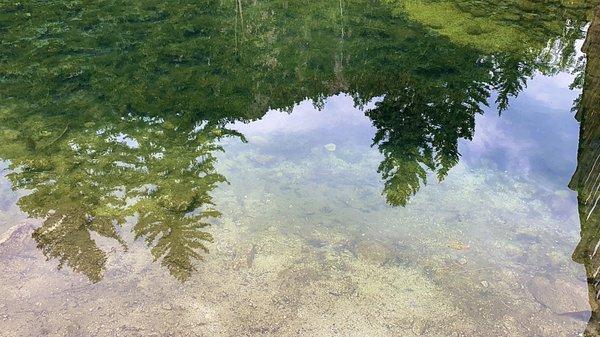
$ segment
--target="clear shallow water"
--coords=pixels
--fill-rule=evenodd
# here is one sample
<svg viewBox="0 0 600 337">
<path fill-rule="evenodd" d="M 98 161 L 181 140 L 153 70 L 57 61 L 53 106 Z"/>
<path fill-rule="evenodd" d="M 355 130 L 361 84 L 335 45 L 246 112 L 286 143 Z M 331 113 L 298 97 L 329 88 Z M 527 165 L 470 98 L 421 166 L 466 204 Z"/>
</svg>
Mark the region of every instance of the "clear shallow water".
<svg viewBox="0 0 600 337">
<path fill-rule="evenodd" d="M 16 27 L 2 42 L 14 48 L 3 54 L 0 158 L 4 159 L 0 185 L 1 335 L 14 336 L 290 335 L 325 336 L 556 336 L 597 335 L 595 252 L 596 243 L 596 141 L 598 26 L 590 6 L 533 7 L 486 16 L 478 12 L 480 3 L 466 1 L 426 3 L 319 3 L 315 9 L 292 3 L 209 3 L 201 11 L 192 0 L 172 7 L 131 6 L 38 4 L 2 7 L 9 26 Z M 585 54 L 575 52 L 588 31 Z M 438 23 L 440 14 L 450 19 L 447 27 Z M 514 23 L 515 16 L 535 19 Z M 463 32 L 459 23 L 471 19 Z"/>
</svg>

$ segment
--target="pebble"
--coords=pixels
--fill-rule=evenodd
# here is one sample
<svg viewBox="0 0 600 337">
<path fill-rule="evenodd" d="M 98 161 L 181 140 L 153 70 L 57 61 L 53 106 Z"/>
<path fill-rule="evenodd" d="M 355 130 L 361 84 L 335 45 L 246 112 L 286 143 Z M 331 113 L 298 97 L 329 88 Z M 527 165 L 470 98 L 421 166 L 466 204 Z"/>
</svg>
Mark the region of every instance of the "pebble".
<svg viewBox="0 0 600 337">
<path fill-rule="evenodd" d="M 469 249 L 469 245 L 457 240 L 453 240 L 448 243 L 448 247 L 457 250 L 464 250 Z"/>
<path fill-rule="evenodd" d="M 421 319 L 417 319 L 413 322 L 412 331 L 413 333 L 417 335 L 423 335 L 425 332 L 427 328 L 427 325 L 425 320 Z"/>
</svg>

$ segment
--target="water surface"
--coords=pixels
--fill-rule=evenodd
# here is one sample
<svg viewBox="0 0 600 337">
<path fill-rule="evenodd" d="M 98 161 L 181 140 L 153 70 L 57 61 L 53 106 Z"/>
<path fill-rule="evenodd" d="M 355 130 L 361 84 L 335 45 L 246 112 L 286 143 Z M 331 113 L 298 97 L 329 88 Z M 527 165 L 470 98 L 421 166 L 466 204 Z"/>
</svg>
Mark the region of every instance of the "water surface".
<svg viewBox="0 0 600 337">
<path fill-rule="evenodd" d="M 598 304 L 599 182 L 598 114 L 600 105 L 600 15 L 593 2 L 543 2 L 448 0 L 318 2 L 181 0 L 173 2 L 33 2 L 0 4 L 0 102 L 0 281 L 0 336 L 27 336 L 599 336 Z"/>
</svg>

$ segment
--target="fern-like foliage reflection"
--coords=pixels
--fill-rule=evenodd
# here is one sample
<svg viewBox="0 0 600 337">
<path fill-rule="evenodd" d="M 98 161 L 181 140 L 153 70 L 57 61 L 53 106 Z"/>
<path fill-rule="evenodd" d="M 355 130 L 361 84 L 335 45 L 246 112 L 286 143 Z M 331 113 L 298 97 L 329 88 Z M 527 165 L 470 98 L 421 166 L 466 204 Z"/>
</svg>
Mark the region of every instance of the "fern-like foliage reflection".
<svg viewBox="0 0 600 337">
<path fill-rule="evenodd" d="M 385 183 L 383 194 L 391 205 L 405 205 L 426 181 L 430 171 L 441 180 L 459 160 L 458 140 L 473 138 L 475 119 L 494 91 L 501 111 L 526 85 L 527 79 L 536 71 L 547 74 L 582 67 L 574 57 L 575 42 L 584 36 L 592 4 L 557 1 L 534 3 L 517 13 L 500 10 L 515 1 L 500 1 L 493 4 L 494 15 L 480 15 L 481 1 L 414 1 L 406 4 L 389 1 L 296 2 L 290 1 L 175 0 L 166 1 L 31 1 L 0 4 L 0 158 L 9 161 L 13 188 L 31 191 L 18 202 L 22 210 L 45 221 L 33 236 L 45 256 L 88 276 L 94 283 L 101 279 L 108 259 L 98 243 L 105 239 L 127 246 L 120 234 L 127 219 L 134 219 L 134 237 L 145 240 L 155 258 L 179 280 L 190 278 L 213 238 L 208 230 L 211 219 L 220 216 L 210 194 L 226 178 L 214 170 L 221 138 L 244 136 L 226 128 L 230 122 L 259 120 L 269 109 L 288 110 L 306 98 L 318 104 L 327 97 L 343 92 L 353 96 L 358 106 L 377 99 L 377 105 L 366 113 L 377 130 L 372 141 L 384 157 L 379 169 Z M 527 17 L 533 12 L 539 20 L 522 20 L 519 26 L 505 26 L 516 15 Z"/>
</svg>

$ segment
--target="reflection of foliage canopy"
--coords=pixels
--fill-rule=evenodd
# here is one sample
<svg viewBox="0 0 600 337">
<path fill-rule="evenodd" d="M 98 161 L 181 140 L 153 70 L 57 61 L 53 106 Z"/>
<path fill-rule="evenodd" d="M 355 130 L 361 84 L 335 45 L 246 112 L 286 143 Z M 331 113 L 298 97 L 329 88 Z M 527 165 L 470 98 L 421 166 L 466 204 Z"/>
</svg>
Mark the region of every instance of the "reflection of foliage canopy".
<svg viewBox="0 0 600 337">
<path fill-rule="evenodd" d="M 385 181 L 385 193 L 390 204 L 404 205 L 426 179 L 427 169 L 435 171 L 441 180 L 458 161 L 458 139 L 472 137 L 475 117 L 493 89 L 500 89 L 500 108 L 505 108 L 509 95 L 517 95 L 535 69 L 549 69 L 550 59 L 525 57 L 526 53 L 498 51 L 457 43 L 454 37 L 435 32 L 394 9 L 393 3 L 370 1 L 314 2 L 310 3 L 281 0 L 260 2 L 204 0 L 148 1 L 31 1 L 0 4 L 0 30 L 2 34 L 0 60 L 0 157 L 11 161 L 13 187 L 33 190 L 19 202 L 22 210 L 46 220 L 33 236 L 47 257 L 54 258 L 98 282 L 107 258 L 92 236 L 99 236 L 120 241 L 117 228 L 129 216 L 138 216 L 133 228 L 136 238 L 144 237 L 153 254 L 177 278 L 184 281 L 194 270 L 193 260 L 200 259 L 212 237 L 205 230 L 208 218 L 220 215 L 213 207 L 210 192 L 226 178 L 214 171 L 218 139 L 239 135 L 223 127 L 230 121 L 259 119 L 269 108 L 287 109 L 306 97 L 320 103 L 325 97 L 343 91 L 352 95 L 360 105 L 378 96 L 382 99 L 368 115 L 377 129 L 374 142 L 385 157 L 379 169 Z M 552 30 L 535 36 L 540 46 L 562 34 Z M 579 35 L 560 36 L 569 47 Z M 550 20 L 555 25 L 564 25 L 561 14 Z"/>
<path fill-rule="evenodd" d="M 575 41 L 582 38 L 593 9 L 598 1 L 574 0 L 531 1 L 511 0 L 491 1 L 469 0 L 384 0 L 403 15 L 407 15 L 412 19 L 421 23 L 431 31 L 446 37 L 457 44 L 474 48 L 485 54 L 495 63 L 494 70 L 493 89 L 498 92 L 497 103 L 501 111 L 508 107 L 509 98 L 518 94 L 526 84 L 526 79 L 536 71 L 546 74 L 554 74 L 577 65 L 575 46 Z"/>
<path fill-rule="evenodd" d="M 547 47 L 548 43 L 563 41 L 568 43 L 573 37 L 573 33 L 577 37 L 581 37 L 581 30 L 587 23 L 594 7 L 594 2 L 585 0 L 561 0 L 539 1 L 517 0 L 484 1 L 478 0 L 410 0 L 406 1 L 392 0 L 385 0 L 402 13 L 460 44 L 471 46 L 488 53 L 495 53 L 506 52 L 525 54 L 529 53 L 534 58 L 538 56 L 541 50 Z M 567 43 L 562 46 L 568 52 L 574 52 L 574 46 Z"/>
<path fill-rule="evenodd" d="M 203 230 L 207 225 L 206 218 L 218 216 L 218 212 L 212 209 L 212 199 L 208 193 L 220 182 L 226 181 L 224 177 L 214 171 L 214 152 L 221 148 L 213 143 L 220 138 L 237 134 L 211 123 L 186 127 L 182 122 L 176 128 L 170 120 L 143 119 L 130 117 L 102 123 L 87 123 L 85 130 L 70 129 L 56 141 L 44 143 L 52 145 L 41 150 L 25 146 L 9 157 L 15 169 L 9 176 L 16 188 L 34 189 L 33 193 L 22 198 L 18 205 L 31 215 L 46 218 L 43 225 L 35 231 L 34 236 L 39 246 L 49 258 L 57 258 L 75 270 L 82 272 L 94 281 L 99 281 L 106 258 L 92 237 L 92 233 L 121 242 L 115 226 L 124 223 L 127 215 L 137 215 L 139 219 L 134 226 L 135 237 L 145 237 L 156 259 L 162 258 L 162 262 L 176 278 L 185 280 L 194 269 L 191 261 L 202 258 L 198 251 L 208 251 L 202 242 L 212 241 L 211 235 Z M 25 120 L 21 125 L 14 125 L 15 129 L 25 130 L 13 135 L 11 146 L 18 143 L 26 144 L 29 121 Z M 71 120 L 66 125 L 79 123 Z M 182 120 L 175 115 L 174 121 Z"/>
</svg>

